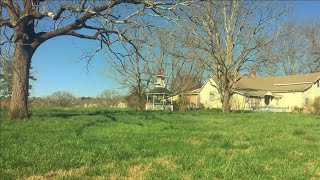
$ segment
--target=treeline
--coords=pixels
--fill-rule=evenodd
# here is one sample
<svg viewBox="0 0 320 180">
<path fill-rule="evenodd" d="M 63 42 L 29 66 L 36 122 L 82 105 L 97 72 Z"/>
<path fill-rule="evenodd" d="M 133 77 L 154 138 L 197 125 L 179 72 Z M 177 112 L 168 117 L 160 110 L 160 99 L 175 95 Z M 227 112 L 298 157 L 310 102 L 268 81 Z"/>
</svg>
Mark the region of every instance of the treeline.
<svg viewBox="0 0 320 180">
<path fill-rule="evenodd" d="M 137 94 L 133 92 L 130 92 L 126 94 L 122 94 L 114 90 L 106 90 L 102 92 L 102 93 L 95 97 L 78 97 L 69 92 L 65 91 L 61 91 L 55 92 L 48 96 L 42 97 L 33 97 L 29 98 L 29 103 L 27 104 L 31 107 L 89 107 L 103 107 L 126 108 L 133 108 L 140 109 L 144 108 L 144 103 L 141 107 L 141 102 L 139 99 Z M 10 100 L 10 96 L 6 97 L 0 97 L 0 106 L 9 106 Z M 147 98 L 143 97 L 144 101 Z"/>
</svg>

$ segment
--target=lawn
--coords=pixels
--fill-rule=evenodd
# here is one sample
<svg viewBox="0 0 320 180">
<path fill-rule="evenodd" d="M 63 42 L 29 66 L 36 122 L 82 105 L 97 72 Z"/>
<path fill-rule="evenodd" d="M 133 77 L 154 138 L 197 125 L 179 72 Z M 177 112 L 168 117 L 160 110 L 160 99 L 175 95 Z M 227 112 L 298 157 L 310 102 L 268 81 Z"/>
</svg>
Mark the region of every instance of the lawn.
<svg viewBox="0 0 320 180">
<path fill-rule="evenodd" d="M 313 115 L 274 113 L 238 113 L 224 114 L 216 111 L 208 110 L 177 112 L 160 112 L 125 110 L 75 108 L 71 109 L 56 108 L 54 109 L 32 109 L 32 118 L 27 121 L 10 121 L 2 118 L 0 124 L 0 149 L 0 179 L 135 179 L 320 179 L 320 117 Z"/>
</svg>

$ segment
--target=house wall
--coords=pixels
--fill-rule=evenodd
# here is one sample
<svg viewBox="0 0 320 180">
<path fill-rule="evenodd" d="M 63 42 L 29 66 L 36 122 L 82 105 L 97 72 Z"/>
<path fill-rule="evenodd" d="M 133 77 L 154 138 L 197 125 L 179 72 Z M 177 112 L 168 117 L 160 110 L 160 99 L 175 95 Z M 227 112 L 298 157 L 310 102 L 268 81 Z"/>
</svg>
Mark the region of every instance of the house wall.
<svg viewBox="0 0 320 180">
<path fill-rule="evenodd" d="M 315 83 L 308 89 L 302 93 L 302 98 L 303 98 L 302 100 L 304 105 L 308 105 L 306 104 L 307 102 L 305 101 L 308 101 L 308 104 L 312 104 L 314 99 L 319 96 L 320 96 L 320 83 L 318 88 L 318 84 L 320 80 L 319 80 Z M 308 99 L 308 100 L 305 99 L 309 98 Z"/>
<path fill-rule="evenodd" d="M 188 101 L 189 99 L 190 104 L 192 104 L 198 107 L 200 106 L 200 100 L 199 95 L 194 94 L 192 95 L 187 95 Z"/>
<path fill-rule="evenodd" d="M 220 95 L 218 91 L 213 85 L 217 85 L 216 84 L 211 78 L 202 88 L 200 92 L 200 103 L 206 108 L 210 108 L 208 109 L 215 108 L 220 108 L 222 107 L 220 99 Z"/>
<path fill-rule="evenodd" d="M 211 78 L 203 87 L 201 90 L 199 96 L 200 94 L 199 100 L 200 98 L 200 102 L 204 107 L 205 108 L 210 108 L 208 109 L 215 108 L 220 108 L 223 106 L 222 105 L 219 92 L 218 91 L 213 85 L 217 85 L 216 84 Z M 251 108 L 248 102 L 248 98 L 243 95 L 239 94 L 240 93 L 235 93 L 231 98 L 231 102 L 230 100 L 232 110 L 243 110 Z"/>
<path fill-rule="evenodd" d="M 320 88 L 316 81 L 310 88 L 303 92 L 296 92 L 274 93 L 281 96 L 281 98 L 274 97 L 270 102 L 269 106 L 274 107 L 289 108 L 287 109 L 292 110 L 296 107 L 304 107 L 306 104 L 306 98 L 308 102 L 311 105 L 314 99 L 314 98 L 320 96 Z M 206 108 L 220 108 L 222 107 L 220 99 L 220 95 L 217 89 L 212 85 L 217 85 L 214 81 L 210 79 L 203 87 L 199 95 L 200 103 Z M 251 99 L 244 96 L 243 94 L 235 93 L 231 99 L 231 110 L 244 110 L 252 108 Z M 265 99 L 261 98 L 257 106 L 265 107 Z"/>
<path fill-rule="evenodd" d="M 292 109 L 296 106 L 298 107 L 302 107 L 303 103 L 302 94 L 304 93 L 300 92 L 289 92 L 285 93 L 275 93 L 278 95 L 282 96 L 280 100 L 279 101 L 279 105 L 276 105 L 276 101 L 274 100 L 272 101 L 270 105 L 272 106 L 281 107 L 286 107 L 290 109 Z"/>
<path fill-rule="evenodd" d="M 277 106 L 282 107 L 287 107 L 291 109 L 292 109 L 295 107 L 305 107 L 307 104 L 308 102 L 309 106 L 313 102 L 314 98 L 320 96 L 320 87 L 317 86 L 317 82 L 314 84 L 309 88 L 303 92 L 297 92 L 281 93 L 277 93 L 277 94 L 282 96 L 281 100 L 280 98 L 280 104 Z M 271 105 L 276 106 L 275 103 L 275 101 L 273 101 Z"/>
<path fill-rule="evenodd" d="M 248 104 L 249 100 L 248 102 L 249 99 L 246 97 L 240 94 L 237 93 L 233 94 L 233 95 L 231 99 L 231 109 L 234 110 L 244 110 L 249 108 L 249 102 Z"/>
</svg>

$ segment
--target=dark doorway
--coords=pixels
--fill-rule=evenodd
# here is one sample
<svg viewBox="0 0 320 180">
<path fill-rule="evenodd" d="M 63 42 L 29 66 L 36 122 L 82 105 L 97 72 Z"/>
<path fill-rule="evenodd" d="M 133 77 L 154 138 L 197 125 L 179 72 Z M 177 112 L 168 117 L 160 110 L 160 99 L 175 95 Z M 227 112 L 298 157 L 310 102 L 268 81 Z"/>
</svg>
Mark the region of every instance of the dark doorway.
<svg viewBox="0 0 320 180">
<path fill-rule="evenodd" d="M 264 100 L 265 98 L 265 104 L 268 105 L 269 105 L 273 98 L 273 96 L 267 95 L 266 94 Z"/>
</svg>

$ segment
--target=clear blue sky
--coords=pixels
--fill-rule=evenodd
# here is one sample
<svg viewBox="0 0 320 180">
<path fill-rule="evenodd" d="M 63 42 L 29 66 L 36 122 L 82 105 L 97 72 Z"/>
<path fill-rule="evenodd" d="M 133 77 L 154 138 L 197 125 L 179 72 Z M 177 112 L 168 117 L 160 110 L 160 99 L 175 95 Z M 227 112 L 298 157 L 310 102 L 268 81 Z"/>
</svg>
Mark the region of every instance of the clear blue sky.
<svg viewBox="0 0 320 180">
<path fill-rule="evenodd" d="M 84 50 L 93 49 L 100 46 L 98 42 L 90 40 L 86 40 L 63 36 L 48 41 L 39 47 L 34 56 L 32 62 L 33 67 L 32 72 L 37 79 L 36 81 L 32 82 L 33 86 L 31 93 L 32 96 L 45 96 L 57 91 L 68 91 L 79 97 L 84 96 L 95 96 L 102 92 L 103 90 L 120 88 L 121 87 L 107 77 L 108 69 L 104 58 L 101 54 L 95 55 L 87 69 L 87 65 L 86 61 L 80 59 Z"/>
<path fill-rule="evenodd" d="M 99 45 L 98 41 L 84 40 L 65 36 L 63 37 L 59 37 L 48 41 L 38 48 L 34 56 L 32 62 L 33 70 L 33 74 L 38 80 L 32 83 L 34 88 L 32 89 L 31 94 L 33 96 L 46 96 L 58 91 L 68 91 L 79 97 L 84 96 L 89 96 L 93 97 L 99 95 L 103 90 L 110 89 L 115 89 L 124 92 L 126 91 L 119 85 L 107 76 L 108 70 L 107 65 L 105 62 L 105 58 L 100 54 L 96 55 L 92 61 L 87 72 L 86 66 L 86 62 L 80 60 L 83 51 L 79 48 L 88 49 L 93 49 Z M 296 9 L 293 16 L 300 20 L 317 17 L 320 17 L 320 1 L 288 1 L 296 4 Z"/>
</svg>

